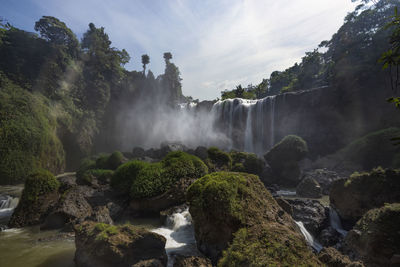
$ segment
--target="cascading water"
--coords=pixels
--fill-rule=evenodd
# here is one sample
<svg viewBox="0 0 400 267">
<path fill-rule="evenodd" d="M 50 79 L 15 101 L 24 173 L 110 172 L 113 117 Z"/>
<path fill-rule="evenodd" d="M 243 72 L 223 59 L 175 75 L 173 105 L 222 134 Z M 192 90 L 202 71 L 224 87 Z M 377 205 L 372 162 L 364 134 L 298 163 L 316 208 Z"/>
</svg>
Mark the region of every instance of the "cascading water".
<svg viewBox="0 0 400 267">
<path fill-rule="evenodd" d="M 194 229 L 192 223 L 192 219 L 190 214 L 187 208 L 182 211 L 179 211 L 168 216 L 166 222 L 166 226 L 152 230 L 152 231 L 165 237 L 167 241 L 165 246 L 168 257 L 168 266 L 173 266 L 173 256 L 177 254 L 184 255 L 198 255 L 198 251 L 196 245 L 196 241 L 194 235 Z"/>
<path fill-rule="evenodd" d="M 345 236 L 347 235 L 347 231 L 343 229 L 340 218 L 336 211 L 333 207 L 330 207 L 329 210 L 329 212 L 330 226 L 343 236 Z"/>
<path fill-rule="evenodd" d="M 257 100 L 249 100 L 237 98 L 235 99 L 229 99 L 222 101 L 217 101 L 212 108 L 212 112 L 214 115 L 216 126 L 220 128 L 220 130 L 226 134 L 231 143 L 228 149 L 233 149 L 242 150 L 255 153 L 260 155 L 266 152 L 266 150 L 274 145 L 275 129 L 275 96 L 271 96 Z"/>
<path fill-rule="evenodd" d="M 295 222 L 298 226 L 299 227 L 301 232 L 305 238 L 307 242 L 315 251 L 319 252 L 322 250 L 323 246 L 317 242 L 314 238 L 307 230 L 304 226 L 304 224 L 300 221 L 295 221 Z"/>
<path fill-rule="evenodd" d="M 7 195 L 0 195 L 0 220 L 11 216 L 14 210 L 18 204 L 18 198 Z"/>
</svg>

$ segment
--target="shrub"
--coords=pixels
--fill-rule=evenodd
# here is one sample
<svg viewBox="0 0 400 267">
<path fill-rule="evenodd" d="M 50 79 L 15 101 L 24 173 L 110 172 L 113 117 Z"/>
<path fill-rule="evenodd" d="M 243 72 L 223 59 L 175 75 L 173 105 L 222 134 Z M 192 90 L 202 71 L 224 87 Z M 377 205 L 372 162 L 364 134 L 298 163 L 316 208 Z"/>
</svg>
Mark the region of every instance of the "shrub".
<svg viewBox="0 0 400 267">
<path fill-rule="evenodd" d="M 77 180 L 78 179 L 82 179 L 83 176 L 86 171 L 91 169 L 95 169 L 96 167 L 96 161 L 93 160 L 89 158 L 84 158 L 81 162 L 79 167 L 76 173 Z"/>
<path fill-rule="evenodd" d="M 240 152 L 233 151 L 229 153 L 232 159 L 233 163 L 233 165 L 232 170 L 235 171 L 251 173 L 252 174 L 261 175 L 262 172 L 264 167 L 264 163 L 263 160 L 258 158 L 256 154 L 252 153 Z"/>
<path fill-rule="evenodd" d="M 118 151 L 115 151 L 108 157 L 107 162 L 107 168 L 105 169 L 116 170 L 121 164 L 122 166 L 123 160 L 124 158 L 122 153 Z"/>
<path fill-rule="evenodd" d="M 170 182 L 166 176 L 162 167 L 161 163 L 154 163 L 145 165 L 142 169 L 141 168 L 134 179 L 133 179 L 130 190 L 130 198 L 137 199 L 155 196 L 161 194 L 167 190 L 170 184 Z"/>
<path fill-rule="evenodd" d="M 56 129 L 57 123 L 55 118 L 46 99 L 38 94 L 33 94 L 15 85 L 9 81 L 0 74 L 0 180 L 0 184 L 6 184 L 23 182 L 32 170 L 40 168 L 45 168 L 57 173 L 63 171 L 65 164 L 65 154 L 61 143 L 56 134 Z"/>
<path fill-rule="evenodd" d="M 186 153 L 181 151 L 175 151 L 169 153 L 161 162 L 162 166 L 164 169 L 166 174 L 171 181 L 175 181 L 181 178 L 198 178 L 203 176 L 208 173 L 208 169 L 204 162 L 197 157 Z"/>
<path fill-rule="evenodd" d="M 111 181 L 111 186 L 119 192 L 123 194 L 128 193 L 129 193 L 132 185 L 133 180 L 136 179 L 137 176 L 140 170 L 146 166 L 148 166 L 150 163 L 139 161 L 130 161 L 118 167 L 114 174 L 113 175 Z"/>
<path fill-rule="evenodd" d="M 21 200 L 23 202 L 29 201 L 30 202 L 35 202 L 39 197 L 58 190 L 60 184 L 53 174 L 46 170 L 42 169 L 38 169 L 29 175 L 25 182 L 24 189 L 22 193 Z"/>
<path fill-rule="evenodd" d="M 232 160 L 231 156 L 227 153 L 222 151 L 216 147 L 211 147 L 207 150 L 208 156 L 208 157 L 213 165 L 215 165 L 216 169 L 221 170 L 230 170 L 232 167 Z"/>
</svg>

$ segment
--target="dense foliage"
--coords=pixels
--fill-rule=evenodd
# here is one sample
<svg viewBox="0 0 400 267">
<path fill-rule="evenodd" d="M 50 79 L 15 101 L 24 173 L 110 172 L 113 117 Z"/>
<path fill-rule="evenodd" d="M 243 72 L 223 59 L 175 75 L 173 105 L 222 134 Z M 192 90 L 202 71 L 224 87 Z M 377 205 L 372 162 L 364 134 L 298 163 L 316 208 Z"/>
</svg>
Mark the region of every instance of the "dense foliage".
<svg viewBox="0 0 400 267">
<path fill-rule="evenodd" d="M 384 52 L 383 61 L 387 66 L 399 60 L 399 41 L 400 31 L 398 26 L 399 14 L 396 15 L 389 26 L 394 26 L 394 31 L 391 37 L 391 50 L 388 43 L 391 30 L 384 26 L 391 20 L 394 7 L 398 6 L 398 0 L 386 0 L 384 1 L 376 1 L 372 4 L 362 0 L 355 10 L 347 15 L 342 26 L 329 40 L 321 42 L 318 48 L 310 52 L 306 52 L 300 63 L 296 63 L 283 71 L 273 71 L 268 79 L 264 79 L 261 83 L 255 86 L 250 85 L 243 90 L 237 90 L 243 86 L 238 86 L 233 90 L 226 90 L 221 93 L 221 99 L 240 97 L 249 99 L 262 98 L 268 95 L 275 95 L 280 93 L 314 88 L 328 85 L 347 84 L 367 84 L 371 81 L 375 82 L 383 78 L 383 73 L 380 66 L 376 63 Z M 396 76 L 395 70 L 392 76 Z M 396 82 L 400 82 L 397 77 Z"/>
<path fill-rule="evenodd" d="M 21 200 L 23 202 L 32 202 L 36 201 L 39 197 L 47 194 L 51 192 L 56 192 L 60 185 L 59 181 L 54 177 L 54 175 L 47 171 L 42 169 L 40 169 L 30 174 L 28 178 L 26 179 L 24 189 L 22 193 Z"/>
<path fill-rule="evenodd" d="M 126 194 L 129 192 L 131 198 L 137 199 L 156 196 L 165 192 L 181 178 L 198 178 L 203 176 L 208 173 L 208 168 L 199 158 L 181 151 L 177 151 L 173 152 L 170 152 L 161 162 L 151 163 L 140 161 L 130 161 L 120 166 L 116 171 L 112 178 L 111 183 L 112 187 L 114 188 L 122 194 Z"/>
</svg>

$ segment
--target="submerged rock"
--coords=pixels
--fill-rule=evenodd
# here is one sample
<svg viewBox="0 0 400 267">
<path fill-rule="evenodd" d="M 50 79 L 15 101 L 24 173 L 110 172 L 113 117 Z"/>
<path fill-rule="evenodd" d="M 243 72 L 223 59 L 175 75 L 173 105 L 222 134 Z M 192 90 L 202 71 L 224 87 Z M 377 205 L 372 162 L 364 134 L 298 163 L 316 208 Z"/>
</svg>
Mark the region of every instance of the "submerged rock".
<svg viewBox="0 0 400 267">
<path fill-rule="evenodd" d="M 207 175 L 197 180 L 188 190 L 188 198 L 190 205 L 190 210 L 194 223 L 196 240 L 199 250 L 211 259 L 215 265 L 218 261 L 218 266 L 250 266 L 299 265 L 320 266 L 320 263 L 312 253 L 291 217 L 281 209 L 272 196 L 265 188 L 257 176 L 243 173 L 221 172 Z"/>
<path fill-rule="evenodd" d="M 319 198 L 322 197 L 322 192 L 321 187 L 318 182 L 314 179 L 310 178 L 304 178 L 299 184 L 296 189 L 296 194 L 301 197 L 315 198 Z"/>
<path fill-rule="evenodd" d="M 385 266 L 398 266 L 399 262 L 400 248 L 400 203 L 393 204 L 388 204 L 383 207 L 370 210 L 359 220 L 355 226 L 347 235 L 345 241 L 347 246 L 359 254 L 368 265 Z"/>
<path fill-rule="evenodd" d="M 162 236 L 144 229 L 135 227 L 131 225 L 115 226 L 102 223 L 85 222 L 75 227 L 75 245 L 76 243 L 75 262 L 77 267 L 115 267 L 124 266 L 128 267 L 133 266 L 166 266 L 167 262 L 167 256 L 165 250 L 166 239 Z"/>
<path fill-rule="evenodd" d="M 330 196 L 331 203 L 335 208 L 342 220 L 343 225 L 345 229 L 350 229 L 369 209 L 380 207 L 385 203 L 391 203 L 400 202 L 400 171 L 388 169 L 377 168 L 369 172 L 359 173 L 355 173 L 347 179 L 342 179 L 338 180 L 333 184 Z"/>
</svg>

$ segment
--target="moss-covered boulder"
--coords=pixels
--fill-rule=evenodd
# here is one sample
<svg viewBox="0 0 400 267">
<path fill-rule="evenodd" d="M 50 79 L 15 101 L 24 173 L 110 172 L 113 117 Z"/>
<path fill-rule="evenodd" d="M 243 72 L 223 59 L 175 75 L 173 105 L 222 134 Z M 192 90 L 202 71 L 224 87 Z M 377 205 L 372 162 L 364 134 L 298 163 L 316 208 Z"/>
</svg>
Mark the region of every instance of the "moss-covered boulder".
<svg viewBox="0 0 400 267">
<path fill-rule="evenodd" d="M 287 265 L 292 266 L 297 265 L 320 266 L 319 262 L 312 253 L 290 216 L 281 209 L 272 196 L 265 188 L 257 176 L 245 173 L 225 172 L 220 172 L 207 175 L 193 183 L 188 190 L 187 198 L 190 204 L 190 212 L 194 221 L 195 233 L 198 248 L 220 266 L 268 266 Z"/>
<path fill-rule="evenodd" d="M 239 172 L 244 172 L 252 174 L 261 175 L 263 171 L 265 163 L 262 159 L 258 158 L 256 154 L 243 152 L 241 152 L 233 151 L 229 153 L 232 159 L 232 171 Z"/>
<path fill-rule="evenodd" d="M 399 259 L 400 251 L 400 203 L 396 203 L 392 204 L 387 204 L 380 208 L 373 209 L 367 212 L 357 223 L 353 229 L 348 234 L 345 241 L 348 246 L 359 254 L 367 265 L 376 266 L 398 266 L 400 263 Z"/>
<path fill-rule="evenodd" d="M 166 239 L 162 236 L 148 231 L 142 228 L 138 228 L 131 225 L 115 226 L 102 223 L 85 222 L 75 227 L 75 242 L 76 246 L 75 259 L 76 266 L 81 267 L 99 267 L 132 266 L 167 266 L 167 257 L 165 249 Z M 145 263 L 152 263 L 149 265 L 142 265 Z"/>
<path fill-rule="evenodd" d="M 42 223 L 45 218 L 53 207 L 55 206 L 59 199 L 58 189 L 60 185 L 59 181 L 48 171 L 40 169 L 34 172 L 26 178 L 25 184 L 20 201 L 11 218 L 9 224 L 10 227 L 20 227 Z"/>
<path fill-rule="evenodd" d="M 364 213 L 373 208 L 381 207 L 385 203 L 389 203 L 400 202 L 400 171 L 398 170 L 375 168 L 371 172 L 355 173 L 347 179 L 340 179 L 333 183 L 330 195 L 331 204 L 334 206 L 342 220 L 344 227 L 349 229 L 362 217 Z"/>
<path fill-rule="evenodd" d="M 206 163 L 211 171 L 227 171 L 231 170 L 232 166 L 232 159 L 229 153 L 222 151 L 216 147 L 211 147 L 207 150 L 208 158 L 206 159 Z"/>
<path fill-rule="evenodd" d="M 364 266 L 361 262 L 357 261 L 353 261 L 347 256 L 342 254 L 336 249 L 332 247 L 326 247 L 321 250 L 318 255 L 319 260 L 325 264 L 329 267 L 362 267 Z"/>
<path fill-rule="evenodd" d="M 65 167 L 65 155 L 62 144 L 56 134 L 57 123 L 49 104 L 47 100 L 38 94 L 33 94 L 15 85 L 0 75 L 0 184 L 13 184 L 23 182 L 33 170 L 40 168 L 45 168 L 54 173 L 59 173 L 63 171 Z"/>
<path fill-rule="evenodd" d="M 272 170 L 275 178 L 271 180 L 270 183 L 275 183 L 287 186 L 296 186 L 300 181 L 300 170 L 299 161 L 306 157 L 308 152 L 308 148 L 306 142 L 300 137 L 293 135 L 289 135 L 285 137 L 270 150 L 264 156 L 267 162 L 270 166 Z"/>
</svg>

